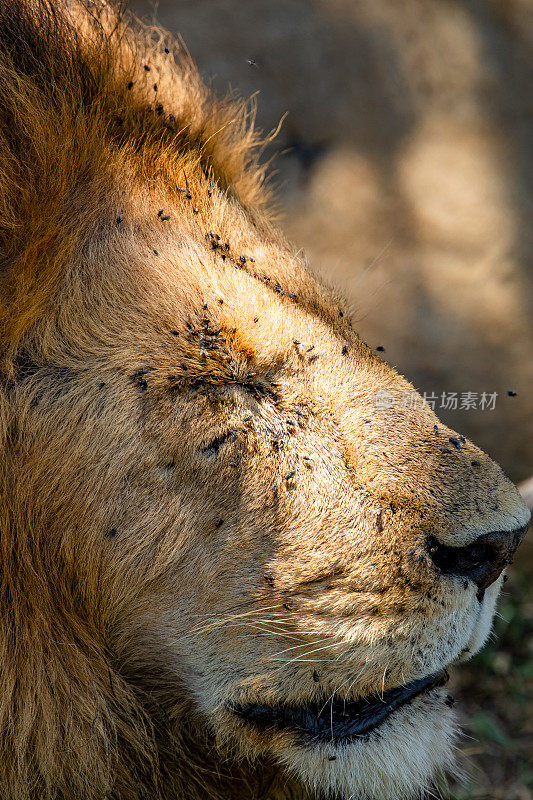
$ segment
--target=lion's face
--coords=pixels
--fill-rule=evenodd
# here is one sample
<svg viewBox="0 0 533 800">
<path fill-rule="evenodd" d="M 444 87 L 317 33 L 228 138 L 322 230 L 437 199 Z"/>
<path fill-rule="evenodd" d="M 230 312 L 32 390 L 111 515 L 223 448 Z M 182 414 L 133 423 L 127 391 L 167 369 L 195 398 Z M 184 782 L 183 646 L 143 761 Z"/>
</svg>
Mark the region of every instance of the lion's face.
<svg viewBox="0 0 533 800">
<path fill-rule="evenodd" d="M 169 226 L 163 238 L 155 222 L 148 256 L 113 261 L 91 285 L 90 303 L 63 295 L 53 328 L 42 334 L 55 363 L 23 370 L 16 390 L 32 445 L 27 444 L 27 480 L 41 487 L 34 516 L 41 514 L 66 559 L 71 558 L 85 599 L 121 673 L 156 696 L 176 725 L 203 732 L 221 758 L 275 762 L 310 792 L 395 800 L 416 794 L 451 758 L 455 721 L 442 670 L 479 650 L 489 632 L 503 571 L 527 525 L 529 514 L 500 468 L 470 442 L 443 426 L 411 386 L 356 337 L 332 298 L 315 285 L 288 251 L 278 243 L 242 245 L 243 241 L 192 234 L 178 240 Z M 195 268 L 196 289 L 183 288 L 184 274 Z"/>
<path fill-rule="evenodd" d="M 181 47 L 135 25 L 129 30 L 106 4 L 14 0 L 0 4 L 1 147 L 0 224 L 0 794 L 13 800 L 143 800 L 269 800 L 335 797 L 354 800 L 402 800 L 418 795 L 451 760 L 455 724 L 443 673 L 447 666 L 476 652 L 489 632 L 502 574 L 528 524 L 529 513 L 498 466 L 469 442 L 441 425 L 410 385 L 357 338 L 335 296 L 318 285 L 261 211 L 267 202 L 248 108 L 211 97 Z"/>
</svg>

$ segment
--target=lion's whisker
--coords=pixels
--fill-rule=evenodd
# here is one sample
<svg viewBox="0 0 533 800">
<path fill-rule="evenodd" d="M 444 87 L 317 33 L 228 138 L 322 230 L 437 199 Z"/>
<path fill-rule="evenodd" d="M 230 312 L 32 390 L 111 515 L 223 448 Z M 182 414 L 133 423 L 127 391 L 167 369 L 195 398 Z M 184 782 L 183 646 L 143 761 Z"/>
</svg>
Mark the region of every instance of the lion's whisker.
<svg viewBox="0 0 533 800">
<path fill-rule="evenodd" d="M 211 628 L 203 633 L 203 635 L 198 637 L 203 640 L 211 633 L 223 627 L 226 629 L 229 628 L 238 628 L 249 627 L 255 623 L 266 625 L 264 622 L 252 620 L 248 622 L 238 620 L 236 621 L 229 620 L 219 626 Z M 268 628 L 264 630 L 274 635 L 284 635 L 297 641 L 298 640 L 296 636 L 281 629 L 277 631 Z"/>
<path fill-rule="evenodd" d="M 388 663 L 383 672 L 382 682 L 381 691 L 381 699 L 383 702 L 383 698 L 385 690 L 385 688 L 384 690 L 386 674 L 388 669 Z"/>
<path fill-rule="evenodd" d="M 334 659 L 323 659 L 319 658 L 315 659 L 306 659 L 297 657 L 289 661 L 286 661 L 282 659 L 268 659 L 271 660 L 279 660 L 283 662 L 283 668 L 295 662 L 300 663 L 311 663 L 315 664 L 320 663 L 324 664 L 325 663 L 334 663 Z M 281 668 L 277 668 L 278 670 Z"/>
<path fill-rule="evenodd" d="M 308 656 L 313 654 L 313 653 L 328 649 L 332 647 L 339 646 L 343 642 L 334 642 L 326 646 L 314 649 L 309 652 L 303 653 L 304 656 Z M 288 666 L 289 665 L 295 662 L 301 660 L 298 655 L 297 657 L 286 662 Z M 331 659 L 332 663 L 335 659 Z"/>
<path fill-rule="evenodd" d="M 352 675 L 341 684 L 335 688 L 333 694 L 327 699 L 325 703 L 322 707 L 318 714 L 319 717 L 326 706 L 327 706 L 328 702 L 332 701 L 336 693 L 347 683 L 352 679 Z M 353 682 L 354 682 L 364 669 L 364 668 L 358 674 Z"/>
<path fill-rule="evenodd" d="M 289 638 L 298 641 L 297 637 L 285 632 L 281 631 L 274 631 L 268 628 L 263 628 L 259 625 L 255 625 L 252 623 L 237 623 L 230 627 L 248 627 L 261 633 L 264 635 L 281 636 L 285 638 Z"/>
<path fill-rule="evenodd" d="M 292 646 L 278 652 L 273 655 L 275 656 L 279 656 L 286 652 L 292 651 L 293 650 L 311 646 L 311 647 L 317 644 L 321 644 L 321 643 L 329 641 L 330 637 L 329 636 L 325 638 L 318 640 L 314 642 L 305 642 L 299 645 Z"/>
<path fill-rule="evenodd" d="M 224 619 L 215 621 L 209 625 L 192 629 L 190 634 L 202 633 L 207 632 L 214 628 L 222 626 L 232 621 L 263 612 L 278 608 L 276 604 L 275 606 L 268 606 L 261 609 L 256 609 L 238 614 L 236 614 Z M 283 620 L 279 620 L 281 624 L 288 624 L 288 622 L 283 623 Z"/>
<path fill-rule="evenodd" d="M 350 684 L 348 688 L 345 693 L 345 703 L 346 701 L 346 696 L 350 697 L 349 696 L 350 690 L 357 680 L 362 674 L 367 666 L 368 660 L 366 660 L 365 663 L 362 668 L 357 674 Z"/>
</svg>

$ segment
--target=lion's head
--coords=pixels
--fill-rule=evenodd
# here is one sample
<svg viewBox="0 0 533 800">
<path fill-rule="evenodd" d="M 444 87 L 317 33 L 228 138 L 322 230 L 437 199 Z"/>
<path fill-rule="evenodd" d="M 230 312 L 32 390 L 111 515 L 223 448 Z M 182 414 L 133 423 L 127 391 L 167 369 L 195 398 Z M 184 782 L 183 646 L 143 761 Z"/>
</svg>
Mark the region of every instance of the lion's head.
<svg viewBox="0 0 533 800">
<path fill-rule="evenodd" d="M 0 9 L 1 302 L 0 479 L 1 544 L 0 796 L 10 800 L 174 798 L 336 797 L 393 800 L 417 796 L 452 760 L 455 720 L 445 685 L 445 668 L 476 653 L 489 633 L 503 572 L 528 525 L 529 513 L 499 467 L 469 441 L 442 425 L 412 387 L 358 338 L 336 296 L 315 282 L 300 259 L 262 213 L 261 171 L 251 155 L 256 142 L 242 108 L 219 103 L 205 91 L 189 62 L 164 40 L 151 46 L 103 7 L 68 13 L 54 4 L 9 0 Z"/>
</svg>

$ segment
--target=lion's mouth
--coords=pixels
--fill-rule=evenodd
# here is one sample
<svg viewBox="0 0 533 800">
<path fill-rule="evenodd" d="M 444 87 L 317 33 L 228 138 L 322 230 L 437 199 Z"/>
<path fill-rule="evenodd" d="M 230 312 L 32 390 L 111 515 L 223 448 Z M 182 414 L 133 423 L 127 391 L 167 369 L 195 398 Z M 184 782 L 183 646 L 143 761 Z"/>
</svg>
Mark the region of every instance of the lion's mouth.
<svg viewBox="0 0 533 800">
<path fill-rule="evenodd" d="M 437 687 L 443 686 L 448 680 L 448 674 L 445 670 L 405 685 L 391 688 L 383 693 L 375 693 L 355 701 L 347 701 L 340 699 L 331 699 L 324 702 L 314 702 L 301 706 L 281 704 L 270 706 L 252 704 L 231 706 L 230 710 L 246 722 L 264 730 L 288 730 L 307 737 L 312 737 L 315 741 L 344 742 L 366 736 L 380 725 L 398 708 L 405 705 L 421 694 Z"/>
</svg>

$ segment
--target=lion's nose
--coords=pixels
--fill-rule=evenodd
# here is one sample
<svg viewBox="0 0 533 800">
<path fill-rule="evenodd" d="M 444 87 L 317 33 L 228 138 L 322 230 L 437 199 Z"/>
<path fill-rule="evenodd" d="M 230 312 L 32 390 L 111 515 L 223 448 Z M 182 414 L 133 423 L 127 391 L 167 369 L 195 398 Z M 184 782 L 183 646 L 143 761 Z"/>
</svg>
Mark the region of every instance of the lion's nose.
<svg viewBox="0 0 533 800">
<path fill-rule="evenodd" d="M 516 550 L 528 530 L 528 524 L 520 528 L 509 531 L 496 531 L 481 536 L 471 544 L 461 547 L 453 547 L 442 544 L 432 537 L 428 542 L 428 549 L 433 562 L 443 575 L 456 575 L 473 581 L 478 587 L 478 597 L 482 598 L 484 590 L 492 584 L 511 561 Z"/>
</svg>

